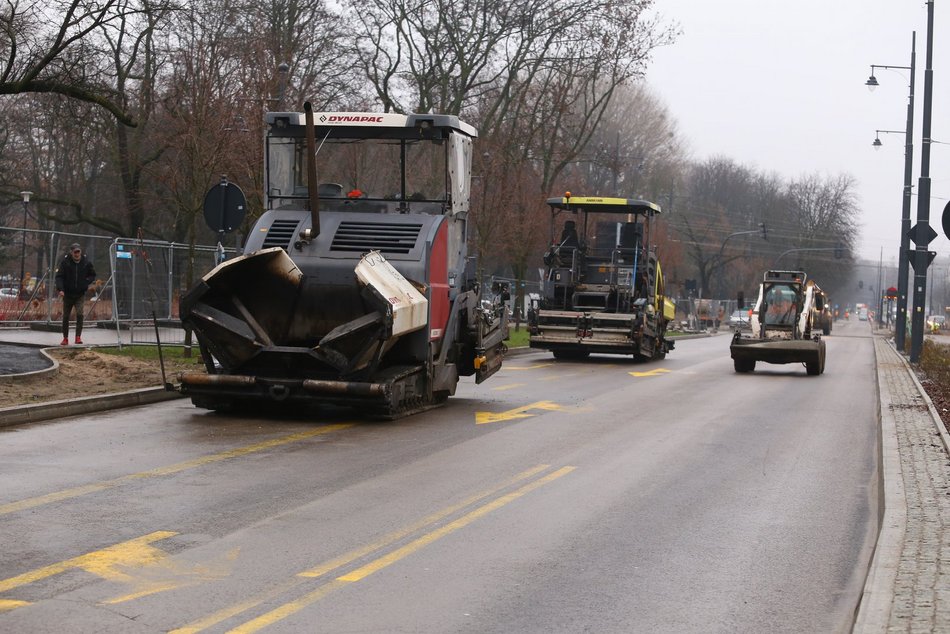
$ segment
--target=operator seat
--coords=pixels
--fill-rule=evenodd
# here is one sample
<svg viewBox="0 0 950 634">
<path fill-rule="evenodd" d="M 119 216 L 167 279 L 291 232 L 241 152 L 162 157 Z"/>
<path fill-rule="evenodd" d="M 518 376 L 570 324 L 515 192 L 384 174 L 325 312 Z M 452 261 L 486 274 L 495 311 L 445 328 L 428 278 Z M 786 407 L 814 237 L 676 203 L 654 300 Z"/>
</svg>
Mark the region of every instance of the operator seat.
<svg viewBox="0 0 950 634">
<path fill-rule="evenodd" d="M 576 223 L 572 220 L 567 220 L 564 225 L 559 243 L 559 247 L 563 248 L 576 249 L 580 246 L 579 240 L 576 228 Z"/>
<path fill-rule="evenodd" d="M 336 183 L 320 183 L 317 188 L 318 196 L 324 198 L 343 198 L 343 185 Z"/>
</svg>

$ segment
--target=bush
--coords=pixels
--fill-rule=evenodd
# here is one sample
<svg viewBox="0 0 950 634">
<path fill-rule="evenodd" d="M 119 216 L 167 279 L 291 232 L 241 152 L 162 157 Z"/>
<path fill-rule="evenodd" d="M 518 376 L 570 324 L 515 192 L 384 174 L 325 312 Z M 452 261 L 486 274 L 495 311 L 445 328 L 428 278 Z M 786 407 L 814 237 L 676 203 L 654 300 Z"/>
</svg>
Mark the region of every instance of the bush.
<svg viewBox="0 0 950 634">
<path fill-rule="evenodd" d="M 924 340 L 920 360 L 920 368 L 930 380 L 944 386 L 950 385 L 950 346 L 939 344 L 929 340 Z"/>
</svg>

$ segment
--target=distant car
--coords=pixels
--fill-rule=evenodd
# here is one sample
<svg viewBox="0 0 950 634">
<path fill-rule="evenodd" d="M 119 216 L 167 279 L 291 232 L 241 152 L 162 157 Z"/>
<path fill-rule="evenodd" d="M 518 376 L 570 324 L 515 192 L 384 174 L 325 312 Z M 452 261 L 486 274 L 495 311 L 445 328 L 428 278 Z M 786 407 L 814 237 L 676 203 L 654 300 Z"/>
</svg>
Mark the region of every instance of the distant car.
<svg viewBox="0 0 950 634">
<path fill-rule="evenodd" d="M 13 288 L 0 288 L 0 298 L 17 298 L 18 294 L 17 289 Z"/>
<path fill-rule="evenodd" d="M 731 328 L 735 329 L 750 328 L 750 315 L 748 310 L 735 310 L 731 315 L 728 323 Z"/>
<path fill-rule="evenodd" d="M 940 330 L 947 329 L 948 325 L 947 324 L 946 317 L 942 315 L 932 315 L 927 317 L 926 324 L 928 330 L 935 331 Z"/>
</svg>

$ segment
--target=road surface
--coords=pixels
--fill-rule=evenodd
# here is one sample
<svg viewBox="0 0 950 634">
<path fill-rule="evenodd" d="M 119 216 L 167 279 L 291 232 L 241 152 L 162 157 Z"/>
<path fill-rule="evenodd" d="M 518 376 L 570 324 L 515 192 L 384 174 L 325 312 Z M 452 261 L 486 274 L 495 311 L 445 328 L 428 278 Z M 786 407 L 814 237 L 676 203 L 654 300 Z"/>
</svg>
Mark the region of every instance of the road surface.
<svg viewBox="0 0 950 634">
<path fill-rule="evenodd" d="M 314 420 L 217 415 L 178 401 L 0 431 L 0 631 L 9 632 L 580 632 L 847 632 L 858 602 L 877 528 L 879 447 L 873 345 L 866 322 L 838 323 L 828 340 L 826 373 L 808 378 L 803 367 L 760 364 L 752 375 L 734 374 L 726 336 L 680 341 L 665 361 L 640 365 L 622 357 L 595 357 L 583 362 L 554 361 L 546 352 L 509 357 L 500 373 L 479 387 L 465 381 L 446 407 L 394 422 L 366 421 L 338 411 Z"/>
</svg>

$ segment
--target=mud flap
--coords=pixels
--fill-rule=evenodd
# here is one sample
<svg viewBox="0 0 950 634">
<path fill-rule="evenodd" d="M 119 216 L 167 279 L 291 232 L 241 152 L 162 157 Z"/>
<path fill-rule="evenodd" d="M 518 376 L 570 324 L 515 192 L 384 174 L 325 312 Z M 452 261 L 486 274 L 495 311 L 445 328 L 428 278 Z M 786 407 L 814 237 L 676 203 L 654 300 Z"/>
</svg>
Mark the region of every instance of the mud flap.
<svg viewBox="0 0 950 634">
<path fill-rule="evenodd" d="M 476 384 L 480 384 L 499 370 L 502 366 L 504 354 L 508 348 L 503 343 L 508 337 L 507 311 L 501 310 L 501 317 L 497 323 L 490 323 L 487 316 L 483 322 L 479 322 L 480 330 L 483 325 L 489 331 L 485 333 L 480 332 L 480 345 L 476 350 L 475 366 Z"/>
</svg>

